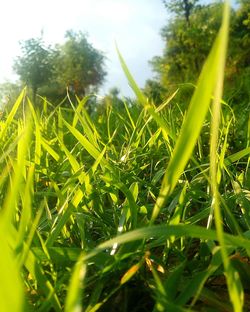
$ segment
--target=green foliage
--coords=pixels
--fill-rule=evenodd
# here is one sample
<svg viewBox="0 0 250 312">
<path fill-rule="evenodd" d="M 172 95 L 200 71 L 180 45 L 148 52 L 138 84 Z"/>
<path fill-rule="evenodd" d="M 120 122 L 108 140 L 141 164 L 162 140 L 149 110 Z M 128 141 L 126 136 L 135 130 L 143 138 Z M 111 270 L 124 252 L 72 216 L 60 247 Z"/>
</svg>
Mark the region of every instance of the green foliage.
<svg viewBox="0 0 250 312">
<path fill-rule="evenodd" d="M 158 81 L 152 80 L 147 80 L 144 87 L 144 92 L 149 99 L 155 104 L 158 105 L 162 103 L 164 99 L 164 94 L 168 93 L 167 92 L 166 88 L 164 88 L 162 84 L 161 85 Z"/>
<path fill-rule="evenodd" d="M 53 50 L 50 46 L 45 46 L 41 38 L 25 40 L 22 44 L 22 56 L 17 58 L 14 65 L 14 69 L 19 76 L 22 83 L 31 88 L 33 101 L 35 104 L 37 92 L 40 96 L 45 96 L 50 100 L 55 101 L 60 103 L 66 95 L 68 89 L 70 93 L 81 97 L 88 93 L 95 91 L 103 83 L 106 73 L 104 69 L 104 57 L 102 53 L 94 48 L 87 40 L 86 36 L 82 32 L 76 33 L 72 31 L 68 31 L 65 36 L 66 40 L 63 44 L 54 46 Z"/>
<path fill-rule="evenodd" d="M 196 82 L 198 75 L 215 38 L 219 28 L 222 14 L 221 5 L 215 4 L 196 8 L 190 18 L 190 25 L 187 27 L 185 19 L 178 16 L 173 19 L 167 26 L 162 29 L 162 37 L 166 44 L 166 48 L 162 57 L 155 57 L 152 62 L 153 67 L 160 77 L 163 86 L 168 86 L 173 84 L 186 83 L 184 82 L 192 83 Z"/>
<path fill-rule="evenodd" d="M 213 42 L 220 25 L 222 10 L 222 5 L 218 2 L 206 5 L 195 5 L 192 1 L 192 11 L 190 15 L 188 25 L 185 19 L 178 10 L 175 10 L 176 14 L 172 20 L 162 30 L 162 37 L 166 44 L 163 56 L 154 57 L 151 63 L 155 72 L 158 74 L 159 83 L 167 90 L 171 90 L 171 86 L 181 85 L 184 83 L 195 84 L 200 71 Z M 231 16 L 229 54 L 226 72 L 225 89 L 225 97 L 230 104 L 237 106 L 241 103 L 239 110 L 249 110 L 249 57 L 250 51 L 249 28 L 249 1 L 240 1 L 239 6 L 235 9 L 231 9 Z M 179 7 L 185 1 L 174 1 L 169 3 L 169 6 Z M 191 93 L 183 91 L 185 97 Z"/>
<path fill-rule="evenodd" d="M 250 50 L 250 5 L 248 1 L 239 1 L 239 7 L 234 16 L 232 20 L 231 33 L 229 51 L 229 67 L 226 73 L 227 77 L 227 90 L 226 90 L 229 99 L 232 98 L 232 101 L 236 103 L 239 102 L 246 104 L 246 111 L 249 109 L 250 99 L 249 82 L 250 84 L 250 62 L 249 58 Z M 241 105 L 240 110 L 244 109 L 243 105 Z"/>
<path fill-rule="evenodd" d="M 196 3 L 200 0 L 174 0 L 168 1 L 164 0 L 163 2 L 168 10 L 175 13 L 179 15 L 183 15 L 184 16 L 187 23 L 188 25 L 190 22 L 190 16 L 196 5 Z"/>
<path fill-rule="evenodd" d="M 0 126 L 0 204 L 1 286 L 0 307 L 3 311 L 10 309 L 17 312 L 32 311 L 185 311 L 231 311 L 240 312 L 248 308 L 250 241 L 249 145 L 242 145 L 233 155 L 229 145 L 233 126 L 234 113 L 221 98 L 228 27 L 228 10 L 226 10 L 222 27 L 202 70 L 188 110 L 179 107 L 179 114 L 173 104 L 179 92 L 175 92 L 166 100 L 157 106 L 142 93 L 130 73 L 119 51 L 118 54 L 123 70 L 137 98 L 135 102 L 124 101 L 122 107 L 118 91 L 112 89 L 102 108 L 89 115 L 86 108 L 92 96 L 86 96 L 70 108 L 56 106 L 52 112 L 47 111 L 47 101 L 38 112 L 23 90 L 9 113 L 1 117 Z M 27 110 L 19 116 L 18 111 L 22 105 Z M 213 103 L 210 114 L 209 105 L 212 99 Z"/>
<path fill-rule="evenodd" d="M 191 98 L 194 89 L 200 72 L 217 33 L 219 28 L 222 12 L 222 4 L 219 2 L 208 4 L 194 4 L 188 22 L 180 11 L 173 8 L 178 8 L 183 1 L 173 1 L 168 3 L 168 9 L 174 10 L 175 14 L 168 24 L 162 30 L 162 38 L 166 44 L 163 55 L 154 57 L 151 62 L 153 68 L 157 75 L 154 83 L 146 84 L 147 94 L 159 94 L 158 97 L 165 99 L 178 88 L 179 92 L 175 100 L 176 110 L 174 114 L 178 114 L 179 108 L 183 109 L 187 100 Z M 250 80 L 250 72 L 249 57 L 250 53 L 249 26 L 249 1 L 239 1 L 237 8 L 231 8 L 230 37 L 227 62 L 225 73 L 224 93 L 223 97 L 230 106 L 234 108 L 235 118 L 232 120 L 233 126 L 231 130 L 233 135 L 229 137 L 232 152 L 237 151 L 242 145 L 246 145 L 247 128 L 243 126 L 247 123 L 249 118 L 250 98 L 249 88 Z"/>
<path fill-rule="evenodd" d="M 206 155 L 201 156 L 195 148 L 189 164 L 181 173 L 176 185 L 156 219 L 156 225 L 150 225 L 153 209 L 161 188 L 161 179 L 166 171 L 165 165 L 177 157 L 172 153 L 176 141 L 168 137 L 164 131 L 168 128 L 176 135 L 180 132 L 180 125 L 176 122 L 174 128 L 170 105 L 139 106 L 135 102 L 131 108 L 124 103 L 124 110 L 117 110 L 110 100 L 109 106 L 92 120 L 87 113 L 85 106 L 91 97 L 85 97 L 74 109 L 58 108 L 50 115 L 37 113 L 29 101 L 30 116 L 24 119 L 15 115 L 25 96 L 24 89 L 9 115 L 2 119 L 0 137 L 1 150 L 5 152 L 0 159 L 1 170 L 0 189 L 2 247 L 5 256 L 1 258 L 3 295 L 0 299 L 1 307 L 6 310 L 10 305 L 14 311 L 40 310 L 69 311 L 134 311 L 173 311 L 198 310 L 205 306 L 219 311 L 232 310 L 228 297 L 222 302 L 217 296 L 226 296 L 223 276 L 227 271 L 223 264 L 216 229 L 206 229 L 212 195 L 206 190 L 209 183 L 207 172 L 209 165 Z M 247 266 L 245 250 L 249 252 L 249 205 L 247 160 L 249 148 L 228 157 L 228 149 L 222 161 L 223 174 L 221 183 L 221 195 L 226 208 L 222 207 L 225 230 L 224 238 L 227 252 L 237 265 L 247 293 L 249 279 L 245 272 Z M 225 141 L 227 124 L 221 124 L 220 141 Z M 193 120 L 187 119 L 191 126 L 197 122 L 197 118 Z M 130 84 L 138 91 L 135 84 L 131 79 Z M 215 287 L 217 279 L 222 285 Z M 9 293 L 14 299 L 9 303 Z M 206 76 L 206 83 L 212 83 Z M 204 124 L 202 131 L 208 131 Z M 117 92 L 112 92 L 113 96 L 117 96 Z"/>
<path fill-rule="evenodd" d="M 57 55 L 55 62 L 55 80 L 64 90 L 67 86 L 70 91 L 80 96 L 83 96 L 95 88 L 101 85 L 106 74 L 103 64 L 104 60 L 104 57 L 102 53 L 94 48 L 87 40 L 86 35 L 80 32 L 76 33 L 72 31 L 68 31 L 65 36 L 66 42 L 62 45 L 57 45 L 56 50 Z"/>
<path fill-rule="evenodd" d="M 52 51 L 50 47 L 45 47 L 44 43 L 41 37 L 36 39 L 32 38 L 21 43 L 22 55 L 17 58 L 13 67 L 16 72 L 20 77 L 21 81 L 25 84 L 31 87 L 33 94 L 33 101 L 35 101 L 38 88 L 43 86 L 49 83 L 52 77 L 53 71 L 53 64 Z"/>
</svg>

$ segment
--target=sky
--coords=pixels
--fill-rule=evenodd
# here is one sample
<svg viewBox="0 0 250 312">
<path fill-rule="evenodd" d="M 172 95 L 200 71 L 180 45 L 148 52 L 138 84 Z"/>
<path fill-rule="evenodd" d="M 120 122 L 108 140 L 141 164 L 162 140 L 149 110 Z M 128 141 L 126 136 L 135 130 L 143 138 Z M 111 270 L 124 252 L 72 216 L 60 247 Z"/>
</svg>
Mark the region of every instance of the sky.
<svg viewBox="0 0 250 312">
<path fill-rule="evenodd" d="M 167 22 L 167 13 L 161 0 L 55 0 L 45 0 L 41 1 L 29 0 L 3 0 L 1 6 L 0 31 L 1 46 L 0 51 L 0 84 L 6 80 L 12 81 L 17 79 L 12 69 L 13 59 L 21 54 L 19 41 L 39 37 L 43 31 L 43 37 L 46 44 L 63 43 L 65 32 L 70 29 L 87 33 L 89 42 L 97 49 L 101 50 L 106 57 L 106 69 L 108 73 L 105 84 L 100 90 L 100 96 L 116 85 L 123 96 L 131 96 L 132 92 L 127 83 L 118 60 L 115 48 L 115 42 L 117 42 L 119 49 L 139 86 L 143 87 L 146 80 L 154 76 L 148 62 L 153 56 L 162 54 L 164 44 L 160 35 L 160 30 Z"/>
</svg>

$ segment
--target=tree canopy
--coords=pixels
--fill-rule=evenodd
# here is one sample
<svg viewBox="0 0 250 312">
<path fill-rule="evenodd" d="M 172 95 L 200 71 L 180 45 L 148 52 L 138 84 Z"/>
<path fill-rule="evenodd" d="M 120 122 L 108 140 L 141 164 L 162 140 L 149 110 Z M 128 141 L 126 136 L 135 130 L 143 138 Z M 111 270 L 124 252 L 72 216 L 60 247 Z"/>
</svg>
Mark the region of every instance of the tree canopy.
<svg viewBox="0 0 250 312">
<path fill-rule="evenodd" d="M 35 98 L 38 88 L 50 83 L 53 73 L 53 51 L 50 47 L 46 47 L 43 42 L 42 38 L 32 38 L 21 43 L 22 56 L 17 57 L 14 64 L 14 71 L 18 74 L 20 78 L 23 83 L 28 85 L 31 89 L 33 94 L 33 99 L 35 102 Z"/>
<path fill-rule="evenodd" d="M 66 41 L 62 44 L 58 44 L 53 48 L 46 46 L 41 38 L 34 38 L 21 42 L 22 54 L 16 59 L 13 67 L 15 71 L 19 76 L 22 83 L 28 85 L 32 91 L 33 97 L 35 103 L 36 94 L 39 93 L 53 99 L 60 98 L 66 94 L 66 89 L 75 94 L 82 96 L 91 91 L 98 88 L 103 82 L 106 75 L 104 67 L 104 62 L 105 58 L 102 52 L 94 48 L 88 41 L 85 35 L 81 32 L 68 31 L 65 36 Z"/>
<path fill-rule="evenodd" d="M 195 7 L 195 6 L 198 1 L 199 0 L 174 0 L 168 1 L 170 0 L 164 0 L 163 2 L 168 10 L 177 14 L 180 15 L 184 16 L 187 23 L 189 24 L 190 22 L 190 16 L 192 11 Z"/>
<path fill-rule="evenodd" d="M 168 90 L 174 87 L 175 89 L 181 84 L 190 83 L 195 84 L 204 62 L 209 52 L 221 24 L 222 6 L 221 2 L 217 2 L 210 4 L 201 4 L 197 1 L 172 0 L 174 1 L 164 1 L 168 10 L 175 13 L 170 21 L 161 31 L 162 38 L 165 43 L 163 55 L 154 57 L 150 62 L 156 74 L 156 81 L 161 84 L 164 90 Z M 250 3 L 246 0 L 241 0 L 236 8 L 231 10 L 231 23 L 225 86 L 225 93 L 228 100 L 233 103 L 240 102 L 246 109 L 249 105 L 250 93 L 249 89 L 250 79 L 250 17 L 249 13 L 250 9 Z M 191 8 L 186 13 L 187 5 Z M 154 89 L 154 84 L 150 84 Z M 159 91 L 159 85 L 156 90 Z"/>
<path fill-rule="evenodd" d="M 106 75 L 104 68 L 104 55 L 90 44 L 87 40 L 86 36 L 82 32 L 77 33 L 69 30 L 66 34 L 66 41 L 64 44 L 56 46 L 56 53 L 54 71 L 55 79 L 62 88 L 68 87 L 70 91 L 82 96 L 93 89 L 99 87 L 103 82 Z"/>
</svg>

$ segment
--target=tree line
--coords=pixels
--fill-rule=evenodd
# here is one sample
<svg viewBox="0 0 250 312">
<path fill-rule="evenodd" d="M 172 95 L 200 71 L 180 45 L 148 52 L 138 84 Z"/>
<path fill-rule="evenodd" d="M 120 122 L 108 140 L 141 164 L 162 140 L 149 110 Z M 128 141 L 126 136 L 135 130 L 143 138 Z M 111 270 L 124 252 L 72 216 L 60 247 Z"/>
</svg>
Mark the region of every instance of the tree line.
<svg viewBox="0 0 250 312">
<path fill-rule="evenodd" d="M 165 44 L 163 55 L 154 57 L 150 62 L 155 74 L 154 78 L 147 81 L 144 88 L 146 94 L 156 105 L 160 103 L 177 88 L 181 89 L 177 98 L 180 102 L 184 99 L 187 104 L 187 99 L 192 93 L 196 81 L 221 24 L 222 5 L 221 1 L 205 4 L 198 0 L 162 0 L 171 18 L 161 31 L 161 37 Z M 86 35 L 81 32 L 67 31 L 65 38 L 65 43 L 53 46 L 46 46 L 42 38 L 32 38 L 21 43 L 22 55 L 16 58 L 13 67 L 20 79 L 20 86 L 26 85 L 28 86 L 34 102 L 36 102 L 37 94 L 44 96 L 54 103 L 60 102 L 66 96 L 66 91 L 81 97 L 93 91 L 97 92 L 104 81 L 106 76 L 105 63 L 105 57 L 103 53 L 92 46 L 88 41 Z M 238 0 L 236 6 L 231 9 L 231 17 L 230 36 L 225 84 L 225 99 L 230 105 L 235 106 L 237 111 L 244 112 L 248 115 L 250 99 L 250 2 L 246 0 Z M 7 83 L 0 85 L 0 93 L 13 97 L 20 88 L 17 84 Z M 118 92 L 114 97 L 118 98 Z"/>
<path fill-rule="evenodd" d="M 223 2 L 219 1 L 208 4 L 203 4 L 198 0 L 178 0 L 164 1 L 166 8 L 170 14 L 171 18 L 167 25 L 162 28 L 161 33 L 162 38 L 165 44 L 163 55 L 154 57 L 150 62 L 156 77 L 146 82 L 145 91 L 150 98 L 156 103 L 160 103 L 165 98 L 167 93 L 170 93 L 178 87 L 182 88 L 183 95 L 187 97 L 188 89 L 192 91 L 205 60 L 209 52 L 217 34 L 221 23 Z M 230 35 L 226 70 L 225 87 L 225 98 L 231 105 L 240 107 L 240 110 L 249 111 L 250 97 L 250 6 L 249 0 L 239 0 L 231 10 L 230 29 Z"/>
<path fill-rule="evenodd" d="M 67 31 L 65 37 L 66 41 L 62 44 L 57 44 L 53 47 L 45 45 L 42 37 L 29 39 L 21 42 L 21 48 L 22 54 L 15 59 L 13 67 L 20 79 L 19 84 L 7 83 L 1 85 L 1 92 L 13 99 L 24 85 L 28 86 L 33 102 L 36 103 L 37 99 L 37 94 L 44 96 L 49 100 L 55 103 L 61 102 L 67 92 L 78 95 L 80 97 L 97 90 L 104 80 L 106 75 L 105 67 L 104 63 L 105 57 L 103 53 L 92 46 L 88 41 L 86 35 L 81 32 Z"/>
</svg>

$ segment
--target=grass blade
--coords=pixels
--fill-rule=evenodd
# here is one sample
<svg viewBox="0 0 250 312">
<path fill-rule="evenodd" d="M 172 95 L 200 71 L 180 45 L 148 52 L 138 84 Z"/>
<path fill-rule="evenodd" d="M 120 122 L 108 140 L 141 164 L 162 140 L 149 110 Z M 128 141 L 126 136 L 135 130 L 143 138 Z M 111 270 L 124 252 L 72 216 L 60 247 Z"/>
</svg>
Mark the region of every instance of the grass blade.
<svg viewBox="0 0 250 312">
<path fill-rule="evenodd" d="M 230 9 L 228 3 L 225 3 L 222 27 L 221 28 L 219 34 L 220 44 L 220 48 L 218 56 L 219 63 L 217 65 L 217 80 L 212 110 L 211 138 L 210 139 L 210 181 L 213 200 L 212 199 L 211 212 L 209 221 L 211 225 L 212 214 L 214 210 L 216 230 L 221 249 L 221 253 L 227 281 L 227 285 L 231 302 L 234 308 L 234 311 L 241 312 L 243 307 L 244 299 L 244 294 L 239 274 L 230 263 L 228 256 L 223 228 L 223 220 L 220 208 L 220 200 L 218 180 L 219 161 L 217 156 L 218 144 L 218 137 L 220 122 L 221 100 L 223 89 L 223 85 L 225 65 L 227 45 L 229 28 L 229 15 Z"/>
<path fill-rule="evenodd" d="M 65 312 L 77 312 L 82 311 L 82 285 L 86 272 L 86 266 L 83 261 L 84 257 L 84 255 L 80 255 L 80 256 L 75 266 L 73 271 L 68 289 L 67 294 L 65 305 Z"/>
<path fill-rule="evenodd" d="M 197 87 L 192 97 L 190 105 L 185 118 L 177 141 L 173 153 L 172 157 L 168 165 L 163 179 L 162 186 L 153 211 L 152 218 L 152 222 L 155 220 L 165 202 L 167 196 L 170 195 L 177 183 L 180 176 L 183 172 L 191 156 L 198 138 L 210 104 L 212 93 L 217 82 L 218 78 L 218 68 L 220 68 L 221 56 L 220 52 L 224 47 L 222 31 L 220 31 L 217 37 L 210 53 L 204 65 L 197 83 Z"/>
</svg>

